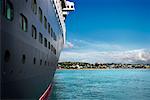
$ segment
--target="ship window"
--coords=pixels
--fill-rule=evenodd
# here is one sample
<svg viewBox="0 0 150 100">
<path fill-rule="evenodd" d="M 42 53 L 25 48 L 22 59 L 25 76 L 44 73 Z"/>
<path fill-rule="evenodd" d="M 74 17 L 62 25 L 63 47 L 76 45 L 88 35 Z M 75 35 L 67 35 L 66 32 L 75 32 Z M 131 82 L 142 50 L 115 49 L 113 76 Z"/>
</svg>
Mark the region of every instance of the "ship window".
<svg viewBox="0 0 150 100">
<path fill-rule="evenodd" d="M 51 27 L 51 38 L 53 35 L 53 29 Z"/>
<path fill-rule="evenodd" d="M 54 34 L 53 30 L 52 29 L 51 36 L 53 39 Z"/>
<path fill-rule="evenodd" d="M 64 37 L 63 33 L 62 35 L 61 33 L 62 37 L 63 39 Z"/>
<path fill-rule="evenodd" d="M 50 42 L 48 42 L 48 47 L 50 50 Z"/>
<path fill-rule="evenodd" d="M 56 50 L 54 46 L 52 44 L 51 47 L 51 51 L 55 54 L 56 54 Z"/>
<path fill-rule="evenodd" d="M 47 40 L 48 39 L 44 38 L 44 46 L 47 47 Z"/>
<path fill-rule="evenodd" d="M 73 8 L 73 5 L 70 7 Z"/>
<path fill-rule="evenodd" d="M 37 31 L 34 25 L 32 25 L 32 36 L 35 40 L 37 37 Z"/>
<path fill-rule="evenodd" d="M 57 41 L 57 37 L 55 33 L 55 35 L 54 40 Z"/>
<path fill-rule="evenodd" d="M 43 15 L 42 10 L 39 6 L 39 18 L 41 23 L 42 23 Z"/>
<path fill-rule="evenodd" d="M 4 61 L 8 63 L 10 61 L 10 57 L 11 57 L 10 53 L 7 49 L 5 52 L 4 59 Z"/>
<path fill-rule="evenodd" d="M 39 34 L 39 41 L 42 45 L 43 41 L 43 36 L 40 32 Z"/>
<path fill-rule="evenodd" d="M 36 64 L 36 58 L 34 56 L 33 63 L 34 64 Z"/>
<path fill-rule="evenodd" d="M 31 6 L 34 13 L 35 14 L 37 14 L 37 5 L 36 0 L 32 0 L 32 6 Z"/>
<path fill-rule="evenodd" d="M 53 51 L 53 45 L 51 45 L 51 51 Z"/>
<path fill-rule="evenodd" d="M 5 15 L 8 20 L 13 20 L 14 16 L 14 11 L 12 3 L 10 1 L 6 0 L 6 10 Z"/>
<path fill-rule="evenodd" d="M 47 30 L 47 20 L 45 16 L 44 17 L 44 26 Z"/>
<path fill-rule="evenodd" d="M 40 65 L 42 65 L 42 58 L 40 61 Z"/>
<path fill-rule="evenodd" d="M 54 47 L 54 51 L 53 51 L 56 56 L 56 49 Z"/>
<path fill-rule="evenodd" d="M 69 6 L 66 7 L 69 8 Z"/>
<path fill-rule="evenodd" d="M 48 67 L 50 65 L 48 61 Z"/>
<path fill-rule="evenodd" d="M 48 31 L 50 35 L 51 29 L 50 24 L 48 22 Z"/>
<path fill-rule="evenodd" d="M 22 57 L 22 63 L 25 64 L 26 58 L 25 54 L 23 54 Z"/>
<path fill-rule="evenodd" d="M 57 40 L 55 32 L 52 30 L 51 35 L 52 38 L 56 41 Z"/>
<path fill-rule="evenodd" d="M 54 47 L 55 46 L 51 45 L 51 50 L 54 54 Z"/>
<path fill-rule="evenodd" d="M 57 38 L 56 40 L 56 35 L 54 31 L 53 34 L 53 38 L 56 42 Z"/>
<path fill-rule="evenodd" d="M 45 60 L 45 67 L 47 63 Z"/>
<path fill-rule="evenodd" d="M 27 32 L 27 19 L 23 14 L 19 14 L 21 15 L 21 27 L 23 31 Z"/>
</svg>

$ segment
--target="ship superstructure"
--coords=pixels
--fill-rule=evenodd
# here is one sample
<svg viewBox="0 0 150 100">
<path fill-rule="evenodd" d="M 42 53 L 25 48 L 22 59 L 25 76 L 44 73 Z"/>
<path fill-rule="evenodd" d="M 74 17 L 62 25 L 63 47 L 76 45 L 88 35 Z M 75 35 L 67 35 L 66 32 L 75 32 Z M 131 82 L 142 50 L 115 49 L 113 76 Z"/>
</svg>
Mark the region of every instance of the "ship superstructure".
<svg viewBox="0 0 150 100">
<path fill-rule="evenodd" d="M 1 50 L 0 48 L 1 81 L 1 99 L 17 99 L 22 98 L 39 99 L 43 99 L 47 98 L 51 90 L 52 86 L 52 82 L 57 65 L 61 51 L 65 42 L 65 36 L 66 32 L 65 19 L 69 12 L 74 10 L 74 3 L 69 1 L 63 0 L 1 0 L 1 13 L 0 18 L 1 20 L 0 25 L 1 23 L 0 32 L 1 30 L 0 38 Z"/>
</svg>

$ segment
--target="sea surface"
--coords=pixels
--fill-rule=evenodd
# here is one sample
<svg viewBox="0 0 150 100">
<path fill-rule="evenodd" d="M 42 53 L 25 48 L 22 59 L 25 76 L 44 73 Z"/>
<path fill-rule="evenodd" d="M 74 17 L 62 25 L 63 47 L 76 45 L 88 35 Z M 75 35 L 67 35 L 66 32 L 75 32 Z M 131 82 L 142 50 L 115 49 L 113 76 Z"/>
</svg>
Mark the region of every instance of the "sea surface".
<svg viewBox="0 0 150 100">
<path fill-rule="evenodd" d="M 150 70 L 138 69 L 139 70 L 135 69 L 131 70 L 132 69 L 126 70 L 121 69 L 117 70 L 57 70 L 55 74 L 54 80 L 54 84 L 53 91 L 51 99 L 54 100 L 150 100 Z"/>
</svg>

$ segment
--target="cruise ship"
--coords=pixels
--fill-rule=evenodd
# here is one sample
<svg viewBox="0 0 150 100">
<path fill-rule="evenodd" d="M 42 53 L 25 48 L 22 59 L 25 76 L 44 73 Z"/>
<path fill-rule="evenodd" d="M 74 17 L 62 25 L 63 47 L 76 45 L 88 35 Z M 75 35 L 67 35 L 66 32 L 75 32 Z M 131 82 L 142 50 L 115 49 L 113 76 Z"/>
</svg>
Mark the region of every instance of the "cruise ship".
<svg viewBox="0 0 150 100">
<path fill-rule="evenodd" d="M 0 0 L 1 9 L 0 14 L 0 68 L 1 73 L 0 77 L 1 81 L 0 95 L 1 99 L 35 99 L 46 100 L 50 98 L 50 94 L 52 90 L 53 83 L 53 79 L 57 66 L 61 50 L 63 49 L 65 42 L 66 31 L 65 20 L 70 11 L 74 11 L 75 10 L 73 2 L 64 0 Z"/>
</svg>

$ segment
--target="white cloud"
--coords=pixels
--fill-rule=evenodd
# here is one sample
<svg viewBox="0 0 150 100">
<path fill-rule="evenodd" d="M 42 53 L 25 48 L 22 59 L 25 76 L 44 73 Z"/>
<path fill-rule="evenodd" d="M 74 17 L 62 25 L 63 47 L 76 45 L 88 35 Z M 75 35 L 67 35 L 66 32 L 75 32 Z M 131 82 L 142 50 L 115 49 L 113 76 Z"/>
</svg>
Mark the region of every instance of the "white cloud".
<svg viewBox="0 0 150 100">
<path fill-rule="evenodd" d="M 102 50 L 104 51 L 109 50 L 113 51 L 111 50 L 120 50 L 125 49 L 125 48 L 119 45 L 115 44 L 111 44 L 100 42 L 87 41 L 81 40 L 74 40 L 75 44 L 76 44 L 75 47 L 76 49 L 81 50 L 88 49 L 92 49 L 90 50 L 95 49 L 99 51 Z"/>
<path fill-rule="evenodd" d="M 92 51 L 78 52 L 66 51 L 62 52 L 60 59 L 60 61 L 75 61 L 88 62 L 93 63 L 97 62 L 102 63 L 150 63 L 150 51 L 141 49 L 139 50 L 123 51 L 114 51 L 102 52 Z"/>
<path fill-rule="evenodd" d="M 126 48 L 119 45 L 114 44 L 100 43 L 89 42 L 81 40 L 75 41 L 77 40 L 73 41 L 76 42 L 73 44 L 77 44 L 74 46 L 71 42 L 67 42 L 66 48 L 71 48 L 73 49 L 69 49 L 62 52 L 60 57 L 60 61 L 71 61 L 88 62 L 93 63 L 97 62 L 102 63 L 150 63 L 150 50 L 146 49 L 136 49 L 132 50 L 126 49 Z"/>
<path fill-rule="evenodd" d="M 66 41 L 66 45 L 65 43 L 64 48 L 73 48 L 74 47 L 73 43 L 72 43 L 68 41 Z"/>
</svg>

